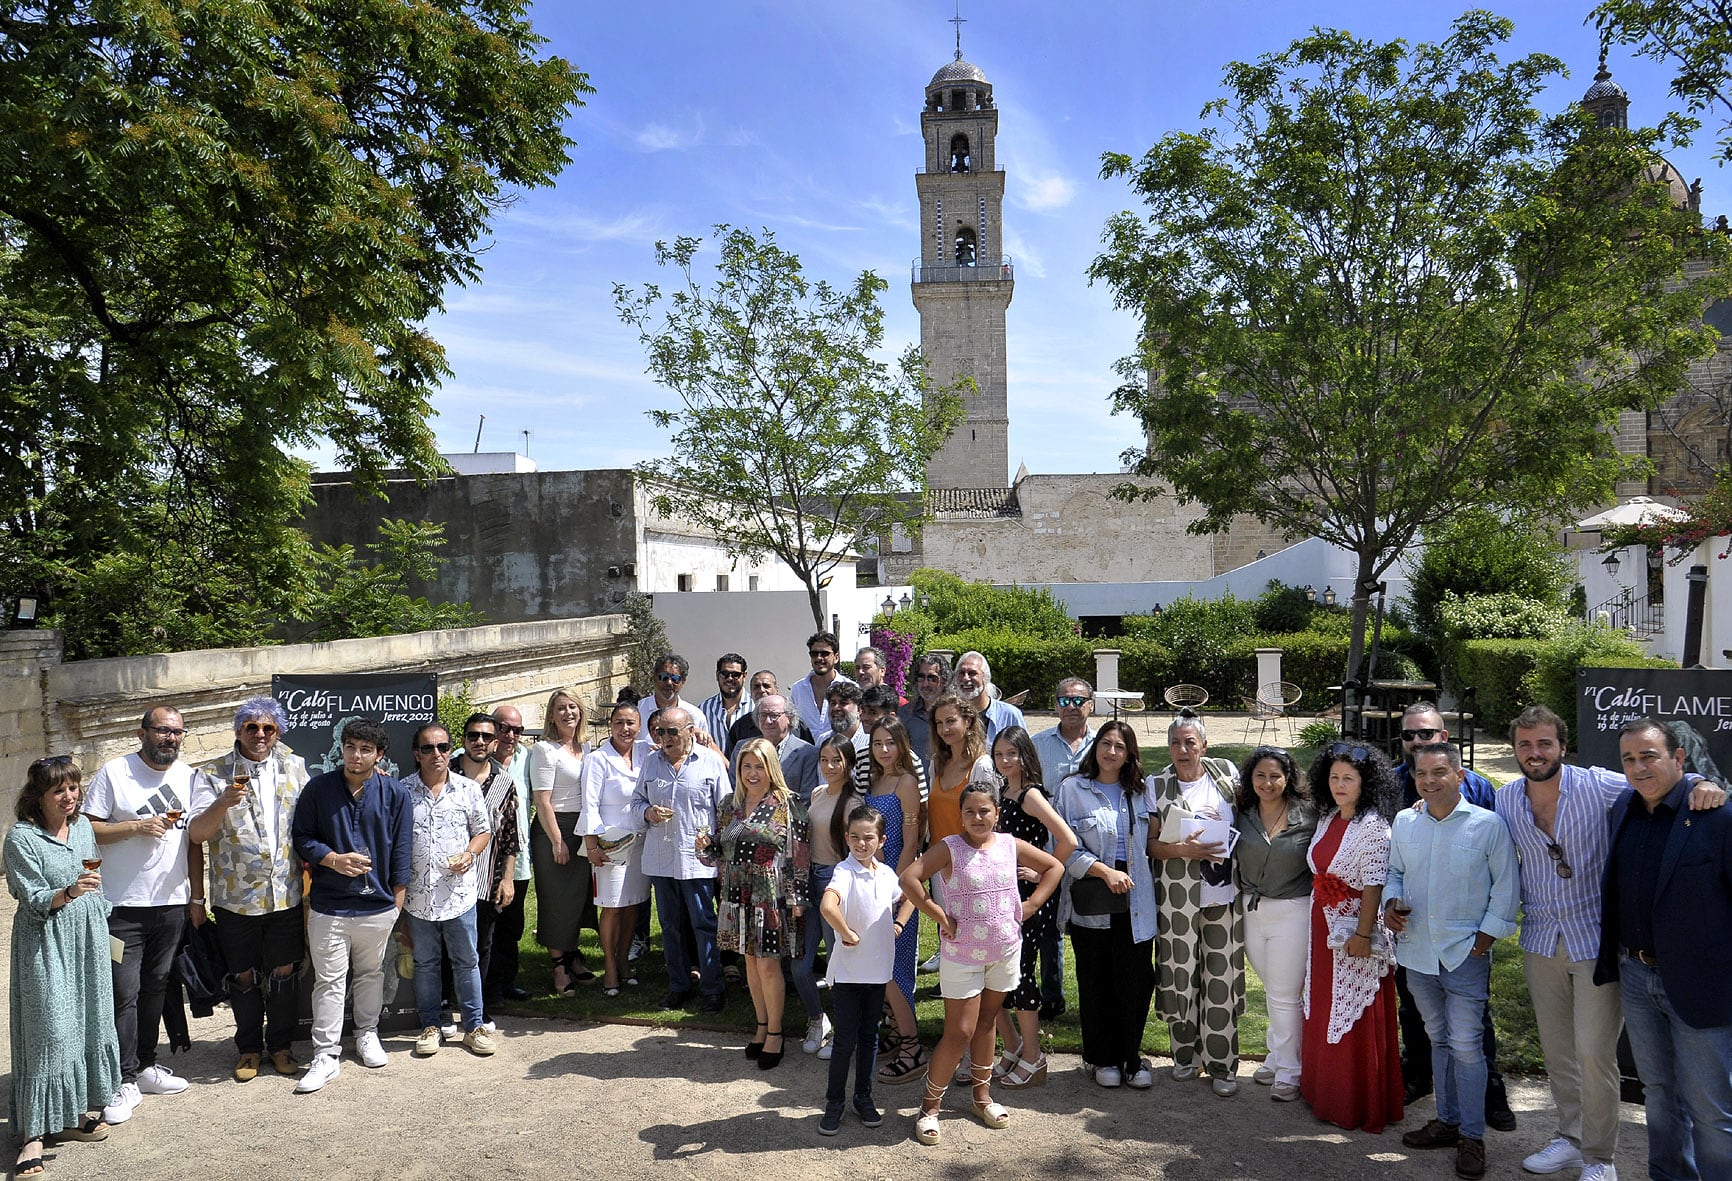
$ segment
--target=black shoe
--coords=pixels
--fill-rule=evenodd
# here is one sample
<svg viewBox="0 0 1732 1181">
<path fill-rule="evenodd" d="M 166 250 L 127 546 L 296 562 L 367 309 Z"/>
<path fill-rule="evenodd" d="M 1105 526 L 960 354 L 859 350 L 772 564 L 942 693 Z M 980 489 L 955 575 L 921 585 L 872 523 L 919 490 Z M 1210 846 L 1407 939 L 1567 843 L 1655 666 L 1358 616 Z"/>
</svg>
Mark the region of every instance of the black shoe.
<svg viewBox="0 0 1732 1181">
<path fill-rule="evenodd" d="M 514 984 L 507 987 L 504 991 L 504 997 L 512 1001 L 522 1001 L 530 999 L 531 994 L 528 990 Z"/>
<path fill-rule="evenodd" d="M 1500 1131 L 1507 1132 L 1515 1131 L 1517 1127 L 1517 1118 L 1505 1100 L 1495 1107 L 1488 1101 L 1485 1113 L 1485 1119 L 1487 1126 Z"/>
<path fill-rule="evenodd" d="M 818 1130 L 821 1135 L 832 1136 L 839 1134 L 842 1122 L 843 1110 L 840 1106 L 827 1107 L 819 1122 Z"/>
<path fill-rule="evenodd" d="M 882 1114 L 870 1098 L 857 1096 L 853 1101 L 854 1110 L 864 1126 L 870 1128 L 880 1127 L 885 1122 Z"/>
<path fill-rule="evenodd" d="M 1066 1012 L 1067 1006 L 1065 1001 L 1062 997 L 1052 1001 L 1043 1003 L 1039 1010 L 1039 1018 L 1044 1021 L 1050 1021 Z"/>
<path fill-rule="evenodd" d="M 717 1014 L 723 1011 L 725 1004 L 725 997 L 722 993 L 712 996 L 706 996 L 701 999 L 698 1006 L 700 1011 L 707 1014 Z"/>
<path fill-rule="evenodd" d="M 772 1052 L 761 1048 L 757 1058 L 757 1065 L 760 1070 L 765 1071 L 773 1069 L 780 1064 L 784 1056 L 785 1041 L 779 1031 L 771 1031 L 765 1036 L 770 1037 L 777 1037 L 779 1041 L 783 1041 L 783 1046 Z"/>
<path fill-rule="evenodd" d="M 665 1010 L 682 1009 L 687 1008 L 693 994 L 688 991 L 671 991 L 662 998 L 660 1008 Z"/>
</svg>

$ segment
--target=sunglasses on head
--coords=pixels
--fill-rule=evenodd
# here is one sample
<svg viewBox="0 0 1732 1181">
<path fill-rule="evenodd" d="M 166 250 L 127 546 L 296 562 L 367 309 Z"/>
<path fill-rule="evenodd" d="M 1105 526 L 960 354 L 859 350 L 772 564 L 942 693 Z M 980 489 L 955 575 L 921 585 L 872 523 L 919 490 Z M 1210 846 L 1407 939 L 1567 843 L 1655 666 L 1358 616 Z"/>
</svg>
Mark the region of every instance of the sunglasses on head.
<svg viewBox="0 0 1732 1181">
<path fill-rule="evenodd" d="M 34 761 L 31 766 L 50 767 L 63 764 L 70 765 L 73 761 L 72 756 L 68 754 L 45 756 Z"/>
<path fill-rule="evenodd" d="M 451 745 L 448 741 L 441 743 L 426 743 L 422 744 L 415 749 L 423 755 L 434 753 L 436 751 L 439 753 L 449 753 L 451 749 Z"/>
<path fill-rule="evenodd" d="M 1265 758 L 1287 758 L 1290 752 L 1284 747 L 1264 745 L 1256 748 L 1251 752 L 1251 758 L 1257 762 Z"/>
<path fill-rule="evenodd" d="M 1440 731 L 1436 728 L 1425 727 L 1427 728 L 1407 729 L 1400 730 L 1401 738 L 1405 741 L 1413 741 L 1430 742 Z"/>
<path fill-rule="evenodd" d="M 1331 756 L 1344 756 L 1355 762 L 1365 762 L 1369 756 L 1369 749 L 1362 745 L 1351 744 L 1344 742 L 1337 742 L 1330 747 L 1329 752 Z"/>
</svg>

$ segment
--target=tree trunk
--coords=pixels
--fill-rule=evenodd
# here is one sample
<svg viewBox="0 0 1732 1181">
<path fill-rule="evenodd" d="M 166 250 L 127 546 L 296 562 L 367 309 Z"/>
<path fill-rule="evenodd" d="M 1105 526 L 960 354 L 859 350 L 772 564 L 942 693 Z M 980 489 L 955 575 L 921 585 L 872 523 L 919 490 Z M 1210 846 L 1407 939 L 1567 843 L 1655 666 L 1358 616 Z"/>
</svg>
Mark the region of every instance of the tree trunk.
<svg viewBox="0 0 1732 1181">
<path fill-rule="evenodd" d="M 1350 646 L 1344 673 L 1345 680 L 1357 680 L 1365 652 L 1365 636 L 1370 603 L 1370 596 L 1366 588 L 1375 581 L 1373 574 L 1376 556 L 1374 552 L 1361 551 L 1358 555 L 1358 564 L 1352 600 L 1352 616 Z"/>
<path fill-rule="evenodd" d="M 808 593 L 810 609 L 815 626 L 814 630 L 819 632 L 828 631 L 827 624 L 823 616 L 823 611 L 819 589 L 814 575 L 809 572 L 801 574 Z"/>
</svg>

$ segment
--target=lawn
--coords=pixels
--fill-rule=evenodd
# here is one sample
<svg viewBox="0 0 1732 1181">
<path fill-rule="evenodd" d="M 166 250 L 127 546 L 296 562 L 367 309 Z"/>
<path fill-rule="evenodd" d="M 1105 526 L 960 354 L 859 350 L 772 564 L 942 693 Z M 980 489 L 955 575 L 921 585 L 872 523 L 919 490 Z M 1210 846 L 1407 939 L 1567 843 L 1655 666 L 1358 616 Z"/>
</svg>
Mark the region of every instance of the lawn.
<svg viewBox="0 0 1732 1181">
<path fill-rule="evenodd" d="M 598 979 L 580 986 L 577 997 L 558 997 L 551 993 L 551 968 L 545 952 L 534 940 L 536 902 L 532 894 L 527 904 L 519 983 L 535 994 L 530 1000 L 505 1007 L 508 1012 L 582 1020 L 691 1024 L 707 1028 L 736 1029 L 744 1037 L 750 1034 L 753 1020 L 750 1000 L 743 983 L 728 990 L 726 1007 L 721 1015 L 669 1012 L 657 1007 L 669 984 L 660 952 L 659 924 L 652 915 L 652 949 L 635 965 L 640 986 L 623 990 L 617 998 L 603 997 L 600 983 L 601 955 L 594 931 L 584 931 L 582 951 Z M 1499 942 L 1493 953 L 1492 1003 L 1499 1044 L 1499 1067 L 1508 1073 L 1540 1072 L 1543 1068 L 1534 1019 L 1521 968 L 1521 954 L 1513 936 Z M 1066 1013 L 1041 1026 L 1048 1050 L 1080 1054 L 1081 1040 L 1074 969 L 1068 954 L 1065 963 Z M 1247 1009 L 1240 1026 L 1241 1054 L 1258 1059 L 1266 1054 L 1263 985 L 1247 964 Z M 936 973 L 917 977 L 916 1012 L 923 1038 L 930 1043 L 942 1033 L 943 1011 Z M 794 990 L 789 986 L 784 1030 L 796 1040 L 803 1033 L 806 1017 Z M 1167 1025 L 1152 1018 L 1145 1035 L 1144 1050 L 1157 1056 L 1169 1053 Z M 931 922 L 921 919 L 921 961 L 936 952 L 937 934 Z M 1165 747 L 1143 747 L 1144 769 L 1156 770 L 1167 762 Z M 1238 762 L 1249 753 L 1249 747 L 1216 746 L 1209 753 Z M 1301 769 L 1307 766 L 1314 751 L 1293 749 Z"/>
</svg>

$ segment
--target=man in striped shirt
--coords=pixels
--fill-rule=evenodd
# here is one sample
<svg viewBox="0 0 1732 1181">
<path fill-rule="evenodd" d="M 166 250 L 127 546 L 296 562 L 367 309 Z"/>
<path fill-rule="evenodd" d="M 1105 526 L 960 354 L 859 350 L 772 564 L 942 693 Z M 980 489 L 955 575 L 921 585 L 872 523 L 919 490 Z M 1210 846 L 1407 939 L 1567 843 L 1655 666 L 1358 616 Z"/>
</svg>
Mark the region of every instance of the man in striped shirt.
<svg viewBox="0 0 1732 1181">
<path fill-rule="evenodd" d="M 1568 729 L 1563 719 L 1545 706 L 1532 706 L 1512 722 L 1511 741 L 1525 775 L 1496 790 L 1496 812 L 1508 828 L 1519 852 L 1523 911 L 1520 937 L 1524 967 L 1558 1118 L 1557 1134 L 1546 1146 L 1523 1161 L 1525 1171 L 1544 1174 L 1582 1168 L 1581 1181 L 1616 1181 L 1613 1157 L 1619 1125 L 1620 1079 L 1616 1049 L 1623 1016 L 1618 985 L 1595 985 L 1593 978 L 1601 937 L 1601 884 L 1609 852 L 1608 814 L 1617 799 L 1630 790 L 1622 773 L 1564 763 Z M 1691 808 L 1719 807 L 1726 794 L 1705 784 L 1691 794 Z"/>
<path fill-rule="evenodd" d="M 751 712 L 752 704 L 744 692 L 747 665 L 744 656 L 729 652 L 718 659 L 714 668 L 719 691 L 703 701 L 699 707 L 704 722 L 709 732 L 721 746 L 721 753 L 726 757 L 731 755 L 730 729 L 738 720 Z"/>
</svg>

